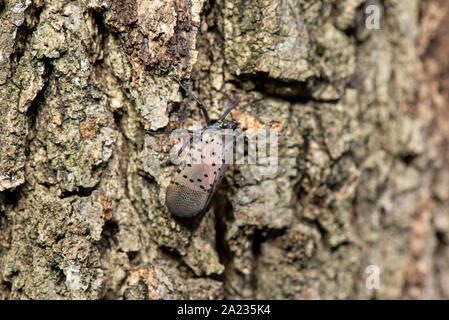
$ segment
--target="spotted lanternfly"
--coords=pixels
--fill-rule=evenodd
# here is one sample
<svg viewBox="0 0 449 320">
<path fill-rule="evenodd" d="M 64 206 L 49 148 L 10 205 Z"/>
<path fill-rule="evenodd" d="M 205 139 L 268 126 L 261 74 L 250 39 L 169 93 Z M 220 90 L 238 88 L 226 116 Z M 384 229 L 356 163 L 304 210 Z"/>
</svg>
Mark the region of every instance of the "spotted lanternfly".
<svg viewBox="0 0 449 320">
<path fill-rule="evenodd" d="M 231 101 L 231 105 L 226 110 L 217 121 L 211 121 L 205 106 L 200 102 L 198 98 L 178 81 L 177 81 L 182 89 L 197 102 L 203 113 L 207 126 L 206 128 L 199 130 L 200 143 L 194 144 L 192 138 L 188 144 L 190 152 L 189 156 L 192 161 L 184 160 L 177 169 L 171 181 L 166 190 L 166 205 L 168 209 L 174 216 L 183 217 L 192 217 L 201 213 L 206 210 L 218 185 L 222 179 L 228 167 L 225 160 L 225 154 L 229 147 L 229 143 L 225 136 L 220 134 L 222 130 L 227 129 L 234 130 L 238 128 L 238 123 L 224 120 L 231 110 L 235 108 L 236 104 L 225 94 L 226 98 Z M 179 156 L 183 155 L 185 144 L 178 152 Z M 155 132 L 156 134 L 161 133 L 165 134 L 170 132 Z"/>
</svg>

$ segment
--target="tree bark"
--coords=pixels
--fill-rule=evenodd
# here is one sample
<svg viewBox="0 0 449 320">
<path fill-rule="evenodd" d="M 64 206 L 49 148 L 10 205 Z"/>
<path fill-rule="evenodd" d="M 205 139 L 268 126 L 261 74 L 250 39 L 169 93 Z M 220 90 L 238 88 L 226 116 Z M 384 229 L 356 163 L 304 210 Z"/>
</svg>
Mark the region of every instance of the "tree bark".
<svg viewBox="0 0 449 320">
<path fill-rule="evenodd" d="M 0 0 L 0 299 L 216 299 L 225 298 L 288 299 L 449 298 L 449 131 L 445 125 L 449 118 L 449 43 L 444 23 L 449 17 L 449 0 L 368 0 L 313 1 L 299 0 L 153 0 L 79 0 Z M 232 113 L 233 119 L 279 132 L 279 168 L 273 176 L 256 175 L 248 166 L 232 165 L 206 213 L 189 221 L 173 218 L 164 205 L 165 189 L 177 167 L 170 163 L 170 140 L 164 136 L 150 136 L 147 131 L 181 129 L 202 118 L 194 101 L 182 93 L 173 78 L 179 79 L 196 93 L 216 120 L 228 104 L 221 87 L 242 105 Z M 367 6 L 380 8 L 380 29 L 367 29 Z M 369 286 L 371 271 L 379 270 L 379 286 Z M 263 98 L 251 106 L 243 106 L 256 97 Z"/>
</svg>

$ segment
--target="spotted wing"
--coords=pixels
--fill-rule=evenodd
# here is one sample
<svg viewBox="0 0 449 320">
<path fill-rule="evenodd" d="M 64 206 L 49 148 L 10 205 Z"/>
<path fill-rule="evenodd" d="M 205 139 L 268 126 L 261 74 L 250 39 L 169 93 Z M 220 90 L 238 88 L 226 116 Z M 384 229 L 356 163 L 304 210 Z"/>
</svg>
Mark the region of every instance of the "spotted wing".
<svg viewBox="0 0 449 320">
<path fill-rule="evenodd" d="M 207 130 L 202 137 L 201 141 L 190 144 L 189 148 L 181 152 L 180 156 L 184 159 L 181 164 L 177 169 L 173 178 L 170 184 L 167 188 L 166 199 L 166 204 L 171 213 L 177 216 L 184 217 L 190 217 L 198 214 L 204 211 L 207 207 L 217 186 L 221 180 L 228 165 L 224 163 L 224 154 L 225 148 L 219 130 L 213 130 L 217 132 Z"/>
</svg>

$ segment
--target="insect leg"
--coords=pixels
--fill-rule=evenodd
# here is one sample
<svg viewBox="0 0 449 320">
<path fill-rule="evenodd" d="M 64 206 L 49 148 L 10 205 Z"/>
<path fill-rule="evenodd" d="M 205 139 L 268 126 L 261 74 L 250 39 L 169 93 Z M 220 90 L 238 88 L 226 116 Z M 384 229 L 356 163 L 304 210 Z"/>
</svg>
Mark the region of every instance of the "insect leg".
<svg viewBox="0 0 449 320">
<path fill-rule="evenodd" d="M 224 82 L 220 90 L 220 91 L 231 104 L 222 116 L 218 119 L 223 121 L 229 112 L 237 106 L 237 102 L 235 100 L 231 99 L 229 95 L 224 91 L 225 84 Z"/>
<path fill-rule="evenodd" d="M 194 130 L 178 129 L 174 129 L 176 130 L 166 131 L 151 131 L 147 130 L 147 133 L 153 136 L 166 134 L 170 134 L 178 130 L 182 130 L 187 132 L 193 134 L 197 132 L 199 132 L 202 130 Z"/>
<path fill-rule="evenodd" d="M 197 102 L 201 109 L 204 115 L 207 125 L 208 127 L 211 123 L 211 121 L 206 108 L 202 102 L 189 90 L 182 85 L 181 82 L 176 79 L 173 78 L 174 82 L 175 80 L 183 90 Z"/>
</svg>

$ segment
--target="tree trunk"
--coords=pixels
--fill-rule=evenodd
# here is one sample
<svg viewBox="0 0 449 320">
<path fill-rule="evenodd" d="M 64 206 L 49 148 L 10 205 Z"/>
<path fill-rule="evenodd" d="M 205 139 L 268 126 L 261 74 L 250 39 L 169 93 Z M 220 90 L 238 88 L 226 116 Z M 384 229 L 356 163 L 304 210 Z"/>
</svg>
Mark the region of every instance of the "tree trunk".
<svg viewBox="0 0 449 320">
<path fill-rule="evenodd" d="M 229 298 L 286 299 L 449 298 L 449 131 L 445 123 L 449 120 L 449 47 L 446 22 L 449 18 L 449 0 L 411 1 L 393 0 L 272 0 L 147 0 L 0 0 L 0 299 L 108 299 Z M 247 165 L 231 165 L 206 214 L 187 221 L 173 217 L 164 206 L 165 190 L 176 168 L 170 161 L 171 144 L 167 136 L 149 136 L 148 131 L 185 128 L 202 117 L 194 101 L 182 93 L 173 78 L 179 79 L 197 94 L 216 120 L 228 103 L 221 88 L 241 104 L 231 115 L 237 121 L 251 120 L 253 126 L 275 130 L 279 135 L 279 168 L 274 175 L 258 175 Z M 370 7 L 380 10 L 380 28 L 369 29 Z M 263 98 L 247 107 L 256 98 Z"/>
</svg>

